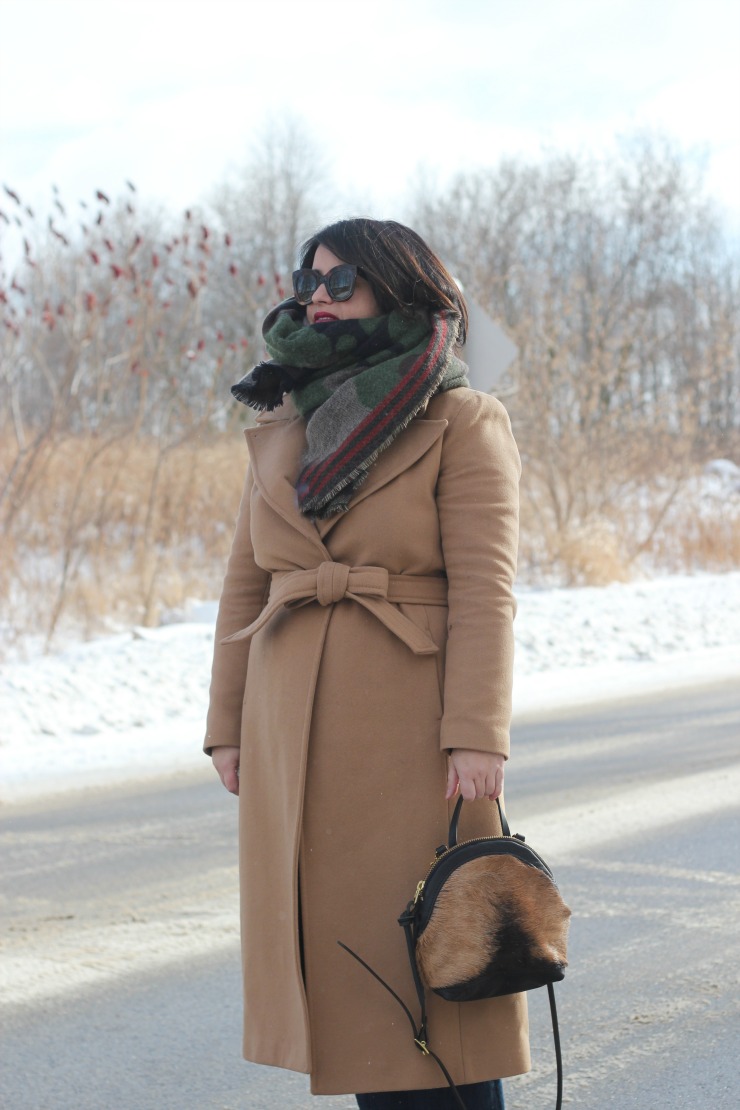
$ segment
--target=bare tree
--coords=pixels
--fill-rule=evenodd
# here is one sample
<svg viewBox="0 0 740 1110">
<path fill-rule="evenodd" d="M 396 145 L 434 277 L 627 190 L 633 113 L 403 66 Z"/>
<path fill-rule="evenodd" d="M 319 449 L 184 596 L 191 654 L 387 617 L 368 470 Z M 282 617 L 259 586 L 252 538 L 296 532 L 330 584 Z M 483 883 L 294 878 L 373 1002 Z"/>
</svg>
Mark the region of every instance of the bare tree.
<svg viewBox="0 0 740 1110">
<path fill-rule="evenodd" d="M 236 178 L 216 193 L 213 206 L 189 209 L 177 217 L 141 208 L 133 184 L 115 198 L 98 191 L 88 200 L 71 205 L 55 191 L 51 216 L 42 222 L 8 186 L 0 212 L 3 254 L 15 257 L 11 272 L 0 272 L 0 399 L 0 534 L 7 599 L 23 595 L 50 640 L 63 614 L 73 607 L 111 607 L 114 602 L 104 583 L 113 550 L 120 554 L 118 600 L 125 591 L 139 620 L 154 621 L 166 580 L 172 581 L 172 550 L 177 531 L 189 566 L 228 542 L 228 529 L 216 516 L 222 505 L 219 489 L 210 499 L 211 515 L 190 522 L 184 506 L 203 477 L 198 462 L 214 449 L 213 465 L 221 466 L 216 440 L 228 421 L 246 422 L 248 411 L 232 402 L 228 388 L 262 355 L 261 322 L 267 310 L 286 294 L 298 241 L 314 228 L 329 194 L 324 159 L 296 120 L 285 119 L 269 125 Z M 227 471 L 227 489 L 238 494 L 240 466 Z"/>
<path fill-rule="evenodd" d="M 584 534 L 596 535 L 605 550 L 609 533 L 618 552 L 610 562 L 623 568 L 647 548 L 694 461 L 737 445 L 740 434 L 740 341 L 738 331 L 738 262 L 729 255 L 718 221 L 682 157 L 664 140 L 639 136 L 626 143 L 618 157 L 605 161 L 552 154 L 533 164 L 505 160 L 496 170 L 459 176 L 444 193 L 419 198 L 415 221 L 453 266 L 472 295 L 506 326 L 519 347 L 517 394 L 509 404 L 526 464 L 523 491 L 529 537 L 525 551 L 532 562 L 571 562 Z M 652 494 L 632 528 L 624 529 L 622 513 L 652 483 Z"/>
<path fill-rule="evenodd" d="M 231 179 L 215 190 L 209 203 L 224 226 L 229 227 L 234 237 L 234 253 L 250 293 L 254 310 L 260 319 L 276 298 L 287 297 L 298 244 L 316 228 L 330 209 L 333 198 L 326 159 L 320 148 L 306 132 L 305 123 L 295 117 L 285 116 L 268 123 L 254 144 L 244 165 L 233 174 Z"/>
<path fill-rule="evenodd" d="M 3 334 L 0 340 L 0 391 L 3 395 L 0 462 L 0 523 L 6 566 L 14 564 L 19 577 L 29 574 L 31 547 L 45 548 L 45 557 L 58 565 L 45 586 L 45 628 L 51 637 L 75 583 L 88 574 L 94 554 L 104 559 L 106 533 L 122 527 L 117 496 L 135 456 L 148 458 L 146 467 L 138 471 L 137 513 L 127 513 L 125 549 L 139 567 L 138 596 L 144 619 L 151 618 L 154 585 L 165 549 L 157 549 L 155 531 L 165 459 L 184 445 L 211 435 L 226 416 L 230 385 L 241 373 L 250 342 L 243 326 L 249 316 L 243 311 L 221 325 L 212 318 L 222 299 L 210 292 L 213 285 L 236 285 L 237 268 L 230 260 L 230 235 L 217 231 L 191 210 L 174 222 L 139 211 L 133 184 L 123 197 L 112 200 L 100 191 L 73 216 L 61 197 L 55 196 L 56 213 L 43 229 L 11 188 L 5 191 L 18 213 L 3 226 L 18 230 L 25 246 L 13 274 L 2 279 Z M 50 511 L 47 501 L 51 486 L 58 496 Z"/>
</svg>

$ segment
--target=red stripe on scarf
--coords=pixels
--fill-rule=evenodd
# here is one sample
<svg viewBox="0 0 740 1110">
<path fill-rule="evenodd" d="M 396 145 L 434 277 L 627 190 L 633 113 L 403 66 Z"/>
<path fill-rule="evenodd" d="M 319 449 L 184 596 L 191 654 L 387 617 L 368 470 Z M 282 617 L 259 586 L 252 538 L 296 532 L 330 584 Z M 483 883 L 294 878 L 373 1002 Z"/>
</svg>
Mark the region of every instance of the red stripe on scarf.
<svg viewBox="0 0 740 1110">
<path fill-rule="evenodd" d="M 351 454 L 343 459 L 339 457 L 344 444 L 314 468 L 308 468 L 303 480 L 314 488 L 309 496 L 316 497 L 330 483 L 338 470 L 361 452 L 363 448 L 393 420 L 407 398 L 399 396 L 394 406 L 379 423 L 370 428 L 366 436 L 357 443 Z M 393 401 L 406 387 L 409 381 L 425 361 L 435 354 L 437 350 L 446 340 L 450 325 L 445 318 L 441 318 L 440 327 L 433 332 L 430 344 L 413 365 L 407 374 L 390 393 L 388 400 Z M 362 433 L 363 429 L 374 419 L 375 413 L 371 412 L 358 427 L 357 432 Z M 322 475 L 322 471 L 333 462 L 337 462 L 327 474 Z M 420 384 L 424 384 L 429 376 L 428 372 L 425 377 L 419 379 Z"/>
</svg>

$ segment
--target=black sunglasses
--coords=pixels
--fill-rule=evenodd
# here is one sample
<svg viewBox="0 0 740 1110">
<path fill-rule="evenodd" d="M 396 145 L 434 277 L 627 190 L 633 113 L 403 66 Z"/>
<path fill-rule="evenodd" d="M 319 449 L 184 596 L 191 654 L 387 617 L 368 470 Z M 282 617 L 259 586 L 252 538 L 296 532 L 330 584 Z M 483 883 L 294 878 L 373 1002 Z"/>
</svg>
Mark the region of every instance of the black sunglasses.
<svg viewBox="0 0 740 1110">
<path fill-rule="evenodd" d="M 295 299 L 302 305 L 308 305 L 321 284 L 325 285 L 328 293 L 332 300 L 340 302 L 350 299 L 354 293 L 358 271 L 358 266 L 343 263 L 334 267 L 326 274 L 321 274 L 319 270 L 305 268 L 297 270 L 292 274 L 293 287 Z"/>
</svg>

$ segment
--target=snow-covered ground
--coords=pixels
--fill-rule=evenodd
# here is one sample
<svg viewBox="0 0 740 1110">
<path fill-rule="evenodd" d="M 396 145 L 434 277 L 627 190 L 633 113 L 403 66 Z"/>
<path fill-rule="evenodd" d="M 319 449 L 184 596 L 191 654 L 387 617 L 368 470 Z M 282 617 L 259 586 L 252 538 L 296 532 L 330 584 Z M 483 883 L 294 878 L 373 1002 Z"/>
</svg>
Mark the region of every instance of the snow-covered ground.
<svg viewBox="0 0 740 1110">
<path fill-rule="evenodd" d="M 193 604 L 187 622 L 131 632 L 72 646 L 58 653 L 4 665 L 0 673 L 0 800 L 9 803 L 84 786 L 170 775 L 206 766 L 200 747 L 207 699 L 215 604 Z M 740 572 L 721 575 L 677 576 L 602 588 L 556 589 L 520 588 L 514 697 L 516 716 L 672 688 L 737 678 L 740 704 Z"/>
</svg>

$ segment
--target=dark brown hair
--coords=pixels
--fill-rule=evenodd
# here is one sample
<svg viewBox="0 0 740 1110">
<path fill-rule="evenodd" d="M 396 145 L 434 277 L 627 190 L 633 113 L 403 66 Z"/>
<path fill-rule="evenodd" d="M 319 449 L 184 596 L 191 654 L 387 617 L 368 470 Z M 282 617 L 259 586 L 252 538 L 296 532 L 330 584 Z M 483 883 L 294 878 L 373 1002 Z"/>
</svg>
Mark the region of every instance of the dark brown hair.
<svg viewBox="0 0 740 1110">
<path fill-rule="evenodd" d="M 467 309 L 461 292 L 445 266 L 418 234 L 403 224 L 389 220 L 383 221 L 366 218 L 355 218 L 336 222 L 321 229 L 303 244 L 300 253 L 300 267 L 312 267 L 317 248 L 322 245 L 343 261 L 357 266 L 370 285 L 383 313 L 397 309 L 407 315 L 420 309 L 432 312 L 447 309 L 459 313 L 458 344 L 464 344 L 468 325 Z"/>
</svg>

